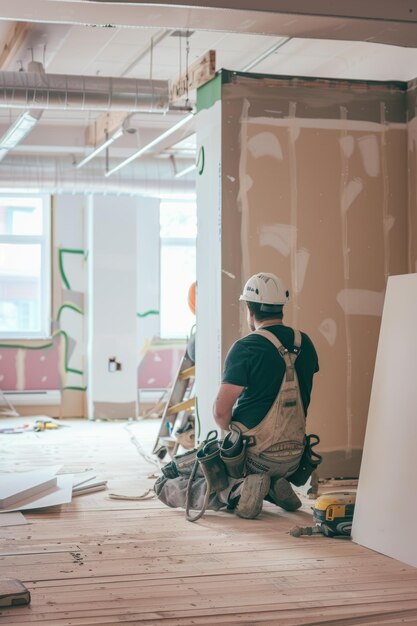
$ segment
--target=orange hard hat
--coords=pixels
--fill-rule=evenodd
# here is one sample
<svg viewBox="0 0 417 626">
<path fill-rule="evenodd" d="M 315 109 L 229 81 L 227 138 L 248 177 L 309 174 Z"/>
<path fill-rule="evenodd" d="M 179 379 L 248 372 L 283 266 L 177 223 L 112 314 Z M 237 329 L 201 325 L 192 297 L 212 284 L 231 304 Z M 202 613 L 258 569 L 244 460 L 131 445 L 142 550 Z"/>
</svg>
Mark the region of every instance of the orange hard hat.
<svg viewBox="0 0 417 626">
<path fill-rule="evenodd" d="M 190 287 L 188 291 L 188 304 L 191 311 L 195 316 L 196 312 L 196 282 L 193 282 Z"/>
</svg>

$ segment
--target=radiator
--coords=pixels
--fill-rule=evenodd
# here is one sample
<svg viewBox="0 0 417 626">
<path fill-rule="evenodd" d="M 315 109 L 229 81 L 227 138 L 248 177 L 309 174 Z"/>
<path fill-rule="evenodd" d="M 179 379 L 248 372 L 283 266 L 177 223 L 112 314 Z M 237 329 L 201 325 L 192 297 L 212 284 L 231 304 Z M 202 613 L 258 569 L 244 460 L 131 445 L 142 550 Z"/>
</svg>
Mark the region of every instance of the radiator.
<svg viewBox="0 0 417 626">
<path fill-rule="evenodd" d="M 59 405 L 61 402 L 61 390 L 29 390 L 27 391 L 3 391 L 5 398 L 14 406 L 23 406 L 46 405 Z"/>
</svg>

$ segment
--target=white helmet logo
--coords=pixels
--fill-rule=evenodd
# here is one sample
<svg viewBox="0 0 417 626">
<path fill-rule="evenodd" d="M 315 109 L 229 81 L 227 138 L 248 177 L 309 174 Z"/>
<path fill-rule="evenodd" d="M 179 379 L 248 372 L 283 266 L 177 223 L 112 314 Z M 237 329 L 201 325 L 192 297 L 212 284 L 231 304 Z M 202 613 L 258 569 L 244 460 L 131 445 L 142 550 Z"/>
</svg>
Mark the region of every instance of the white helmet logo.
<svg viewBox="0 0 417 626">
<path fill-rule="evenodd" d="M 245 301 L 256 302 L 275 306 L 280 305 L 284 305 L 288 300 L 289 293 L 286 289 L 282 280 L 272 273 L 260 273 L 253 276 L 247 281 L 240 299 Z"/>
</svg>

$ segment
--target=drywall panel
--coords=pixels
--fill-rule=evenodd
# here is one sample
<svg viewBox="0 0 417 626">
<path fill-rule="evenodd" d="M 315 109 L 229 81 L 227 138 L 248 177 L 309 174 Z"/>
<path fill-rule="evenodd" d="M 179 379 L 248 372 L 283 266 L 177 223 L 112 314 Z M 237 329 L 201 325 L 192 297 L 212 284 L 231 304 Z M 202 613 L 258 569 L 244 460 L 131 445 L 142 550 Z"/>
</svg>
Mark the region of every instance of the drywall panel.
<svg viewBox="0 0 417 626">
<path fill-rule="evenodd" d="M 30 499 L 49 490 L 56 487 L 57 481 L 56 473 L 60 470 L 60 466 L 57 466 L 29 472 L 19 472 L 0 475 L 0 509 L 5 509 L 15 505 L 23 500 Z"/>
<path fill-rule="evenodd" d="M 238 300 L 245 279 L 257 271 L 273 271 L 284 279 L 291 293 L 291 300 L 285 311 L 285 322 L 310 334 L 319 354 L 321 372 L 316 378 L 308 421 L 308 430 L 320 433 L 324 458 L 322 473 L 328 476 L 357 476 L 359 471 L 386 280 L 390 274 L 407 272 L 407 131 L 404 119 L 404 93 L 401 87 L 331 81 L 308 81 L 231 75 L 222 88 L 222 199 L 221 216 L 222 250 L 221 356 L 223 360 L 232 342 L 247 332 L 245 308 Z"/>
<path fill-rule="evenodd" d="M 417 517 L 417 501 L 415 497 L 415 477 L 417 473 L 417 457 L 415 448 L 417 439 L 417 422 L 416 417 L 417 395 L 415 356 L 417 352 L 417 274 L 389 277 L 386 293 L 373 380 L 362 463 L 359 480 L 352 535 L 355 542 L 411 565 L 417 567 L 417 544 L 415 534 L 415 521 Z"/>
<path fill-rule="evenodd" d="M 61 505 L 70 502 L 72 498 L 72 491 L 73 479 L 72 475 L 59 475 L 57 478 L 57 482 L 56 487 L 53 487 L 47 491 L 23 500 L 20 504 L 18 503 L 5 509 L 5 513 L 14 511 L 31 510 Z"/>
<path fill-rule="evenodd" d="M 221 307 L 221 286 L 222 282 L 221 263 L 221 108 L 219 84 L 217 78 L 199 91 L 199 111 L 197 115 L 197 144 L 198 154 L 196 187 L 197 197 L 197 255 L 196 264 L 197 286 L 196 311 L 196 354 L 197 440 L 203 438 L 215 425 L 212 415 L 212 406 L 221 378 L 221 336 L 222 330 Z"/>
</svg>

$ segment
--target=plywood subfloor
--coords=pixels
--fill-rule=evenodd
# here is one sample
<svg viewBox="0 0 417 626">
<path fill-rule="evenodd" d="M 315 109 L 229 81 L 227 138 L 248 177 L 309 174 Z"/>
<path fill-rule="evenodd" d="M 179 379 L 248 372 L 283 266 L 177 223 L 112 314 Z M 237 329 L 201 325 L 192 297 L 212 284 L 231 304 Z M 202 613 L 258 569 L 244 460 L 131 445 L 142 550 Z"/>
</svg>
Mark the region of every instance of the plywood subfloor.
<svg viewBox="0 0 417 626">
<path fill-rule="evenodd" d="M 108 492 L 140 494 L 153 485 L 154 479 L 147 478 L 154 468 L 140 457 L 122 423 L 67 422 L 71 427 L 53 431 L 0 436 L 0 472 L 62 462 L 66 471 L 94 468 L 109 481 L 109 490 L 78 497 L 63 507 L 24 514 L 32 524 L 1 529 L 0 575 L 21 579 L 32 592 L 32 605 L 0 611 L 0 624 L 14 625 L 71 626 L 126 624 L 173 626 L 202 625 L 300 625 L 417 624 L 417 570 L 357 545 L 349 540 L 320 537 L 293 538 L 287 533 L 293 525 L 309 525 L 311 501 L 305 499 L 303 510 L 290 515 L 268 503 L 258 520 L 242 520 L 229 513 L 210 512 L 195 525 L 185 521 L 183 511 L 165 508 L 158 500 L 128 501 L 108 499 Z M 146 452 L 152 448 L 159 423 L 146 420 L 133 428 Z M 7 422 L 19 423 L 19 418 Z"/>
</svg>

